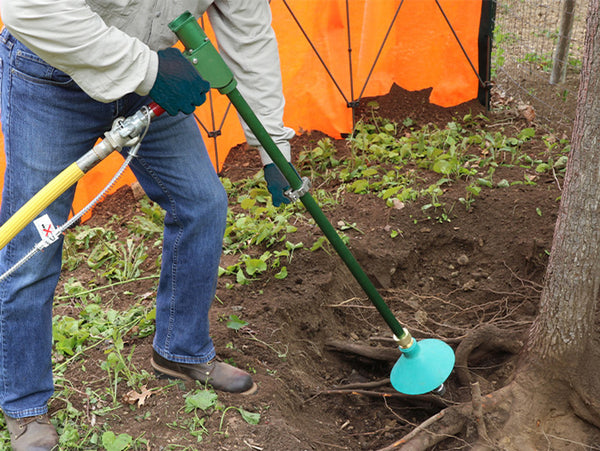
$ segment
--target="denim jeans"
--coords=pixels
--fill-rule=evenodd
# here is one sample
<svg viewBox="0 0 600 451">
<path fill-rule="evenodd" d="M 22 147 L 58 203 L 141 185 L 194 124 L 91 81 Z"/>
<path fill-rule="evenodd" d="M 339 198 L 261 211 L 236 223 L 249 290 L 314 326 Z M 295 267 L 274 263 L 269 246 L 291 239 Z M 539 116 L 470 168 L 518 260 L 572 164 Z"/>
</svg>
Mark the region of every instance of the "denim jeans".
<svg viewBox="0 0 600 451">
<path fill-rule="evenodd" d="M 156 332 L 153 344 L 155 350 L 165 358 L 182 363 L 205 363 L 216 355 L 209 333 L 208 312 L 214 297 L 227 211 L 227 196 L 213 167 L 194 118 L 182 114 L 172 117 L 165 113 L 152 123 L 131 168 L 147 195 L 166 210 L 160 279 L 157 294 Z M 97 138 L 110 128 L 115 118 L 130 115 L 149 102 L 148 98 L 132 94 L 112 103 L 97 102 L 84 93 L 68 75 L 48 65 L 4 30 L 0 38 L 1 100 L 1 122 L 5 140 L 6 168 L 0 215 L 1 224 L 61 171 L 93 147 Z M 0 284 L 0 406 L 7 415 L 17 418 L 45 413 L 53 390 L 51 357 L 53 296 L 60 273 L 62 240 L 36 255 Z M 41 239 L 36 229 L 31 223 L 0 251 L 0 275 L 5 272 Z M 44 211 L 57 227 L 68 219 L 75 188 L 70 188 Z"/>
</svg>

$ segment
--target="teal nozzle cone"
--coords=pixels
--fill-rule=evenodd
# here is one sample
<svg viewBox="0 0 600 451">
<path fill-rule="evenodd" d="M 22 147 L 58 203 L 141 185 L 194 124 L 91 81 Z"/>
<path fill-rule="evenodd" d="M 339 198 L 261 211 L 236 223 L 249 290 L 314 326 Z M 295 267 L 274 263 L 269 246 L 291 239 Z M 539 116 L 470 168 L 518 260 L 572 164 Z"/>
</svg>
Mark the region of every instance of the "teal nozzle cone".
<svg viewBox="0 0 600 451">
<path fill-rule="evenodd" d="M 442 341 L 434 339 L 427 339 L 417 342 L 415 339 L 407 349 L 400 348 L 402 355 L 393 367 L 390 377 L 392 386 L 400 393 L 412 395 L 424 394 L 432 391 L 442 385 L 450 374 L 454 366 L 455 358 L 452 348 Z"/>
</svg>

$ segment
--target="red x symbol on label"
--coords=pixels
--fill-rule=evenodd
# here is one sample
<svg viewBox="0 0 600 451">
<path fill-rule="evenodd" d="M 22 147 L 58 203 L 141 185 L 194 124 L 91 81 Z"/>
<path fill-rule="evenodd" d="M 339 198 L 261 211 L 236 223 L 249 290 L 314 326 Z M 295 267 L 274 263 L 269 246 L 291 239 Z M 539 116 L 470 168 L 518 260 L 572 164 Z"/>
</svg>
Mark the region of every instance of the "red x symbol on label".
<svg viewBox="0 0 600 451">
<path fill-rule="evenodd" d="M 48 236 L 52 234 L 52 227 L 51 225 L 45 226 L 42 225 L 42 231 L 45 232 L 45 236 Z"/>
</svg>

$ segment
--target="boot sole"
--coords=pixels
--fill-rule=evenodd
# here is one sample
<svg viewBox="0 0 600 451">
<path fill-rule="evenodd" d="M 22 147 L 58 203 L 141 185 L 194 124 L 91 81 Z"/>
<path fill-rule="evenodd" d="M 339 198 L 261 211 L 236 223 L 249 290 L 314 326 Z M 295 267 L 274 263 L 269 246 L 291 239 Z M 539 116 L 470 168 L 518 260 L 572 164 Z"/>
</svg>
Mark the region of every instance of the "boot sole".
<svg viewBox="0 0 600 451">
<path fill-rule="evenodd" d="M 178 379 L 186 381 L 194 381 L 196 380 L 186 375 L 167 368 L 159 365 L 151 358 L 151 365 L 155 371 L 156 376 L 161 379 Z M 249 389 L 243 392 L 228 392 L 242 395 L 246 396 L 251 395 L 257 392 L 258 388 L 257 384 L 253 382 L 253 386 Z M 208 384 L 210 385 L 210 381 Z"/>
</svg>

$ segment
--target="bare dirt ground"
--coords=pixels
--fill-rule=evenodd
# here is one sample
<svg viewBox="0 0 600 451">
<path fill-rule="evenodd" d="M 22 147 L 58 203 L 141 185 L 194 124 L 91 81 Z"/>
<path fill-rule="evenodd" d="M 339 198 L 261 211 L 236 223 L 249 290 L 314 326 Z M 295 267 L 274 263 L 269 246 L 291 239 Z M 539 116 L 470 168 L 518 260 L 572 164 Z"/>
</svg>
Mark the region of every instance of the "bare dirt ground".
<svg viewBox="0 0 600 451">
<path fill-rule="evenodd" d="M 150 397 L 144 405 L 136 409 L 126 406 L 94 421 L 107 423 L 111 431 L 147 438 L 150 449 L 280 450 L 375 450 L 385 447 L 446 406 L 471 399 L 470 389 L 457 375 L 459 369 L 480 380 L 484 394 L 502 386 L 510 375 L 514 351 L 481 346 L 464 362 L 460 362 L 447 381 L 445 395 L 406 396 L 396 393 L 386 380 L 399 354 L 388 328 L 337 255 L 321 252 L 298 251 L 288 266 L 288 277 L 280 281 L 269 275 L 249 285 L 226 289 L 227 279 L 221 278 L 212 312 L 212 332 L 220 357 L 233 359 L 239 367 L 252 370 L 260 391 L 249 398 L 219 393 L 220 402 L 262 414 L 259 425 L 250 425 L 232 410 L 225 415 L 221 433 L 209 433 L 200 444 L 184 429 L 168 424 L 188 414 L 183 412 L 183 396 L 193 385 L 170 388 Z M 483 190 L 469 211 L 457 200 L 465 194 L 464 182 L 455 182 L 443 194 L 448 220 L 426 218 L 418 201 L 399 210 L 387 207 L 382 199 L 368 195 L 344 195 L 338 205 L 325 211 L 333 225 L 341 221 L 356 224 L 356 230 L 346 230 L 352 251 L 400 322 L 408 327 L 415 338 L 441 338 L 456 349 L 469 331 L 489 323 L 521 339 L 536 313 L 560 196 L 559 179 L 520 168 L 498 168 L 496 178 L 519 179 L 530 177 L 536 184 Z M 419 126 L 430 122 L 442 126 L 453 118 L 483 111 L 475 101 L 445 110 L 427 103 L 428 91 L 410 93 L 394 86 L 388 95 L 377 98 L 379 115 L 401 122 L 408 116 Z M 99 366 L 104 357 L 102 349 L 93 349 L 68 378 L 82 394 L 78 408 L 85 410 L 87 388 L 102 390 L 105 372 Z M 130 189 L 125 187 L 98 206 L 90 224 L 102 225 L 111 215 L 119 215 L 121 225 L 140 210 Z M 228 156 L 222 175 L 234 179 L 253 175 L 261 169 L 257 153 L 240 145 Z M 141 339 L 133 336 L 125 345 L 136 347 L 133 359 L 136 367 L 150 371 L 151 336 Z M 510 113 L 490 114 L 489 130 L 517 130 L 529 124 L 524 119 Z M 324 135 L 316 131 L 296 137 L 292 143 L 294 154 L 313 148 Z M 301 224 L 293 239 L 311 244 L 322 232 Z M 468 437 L 449 437 L 433 449 L 468 449 Z M 234 313 L 250 324 L 239 332 L 226 327 L 223 320 Z M 378 354 L 375 358 L 341 350 L 339 344 L 364 346 Z M 153 280 L 125 288 L 137 294 L 154 292 Z M 206 427 L 211 431 L 218 431 L 221 414 L 208 417 Z M 112 307 L 131 302 L 116 289 Z M 346 140 L 334 141 L 341 156 L 348 150 Z M 527 151 L 536 155 L 544 151 L 537 140 Z M 167 386 L 167 381 L 153 380 L 148 388 Z M 399 230 L 402 234 L 392 239 L 389 230 Z M 61 400 L 55 400 L 52 409 L 62 408 Z M 582 436 L 578 442 L 590 445 L 589 438 Z M 424 185 L 433 177 L 423 172 Z M 337 186 L 318 186 L 335 191 Z"/>
</svg>

